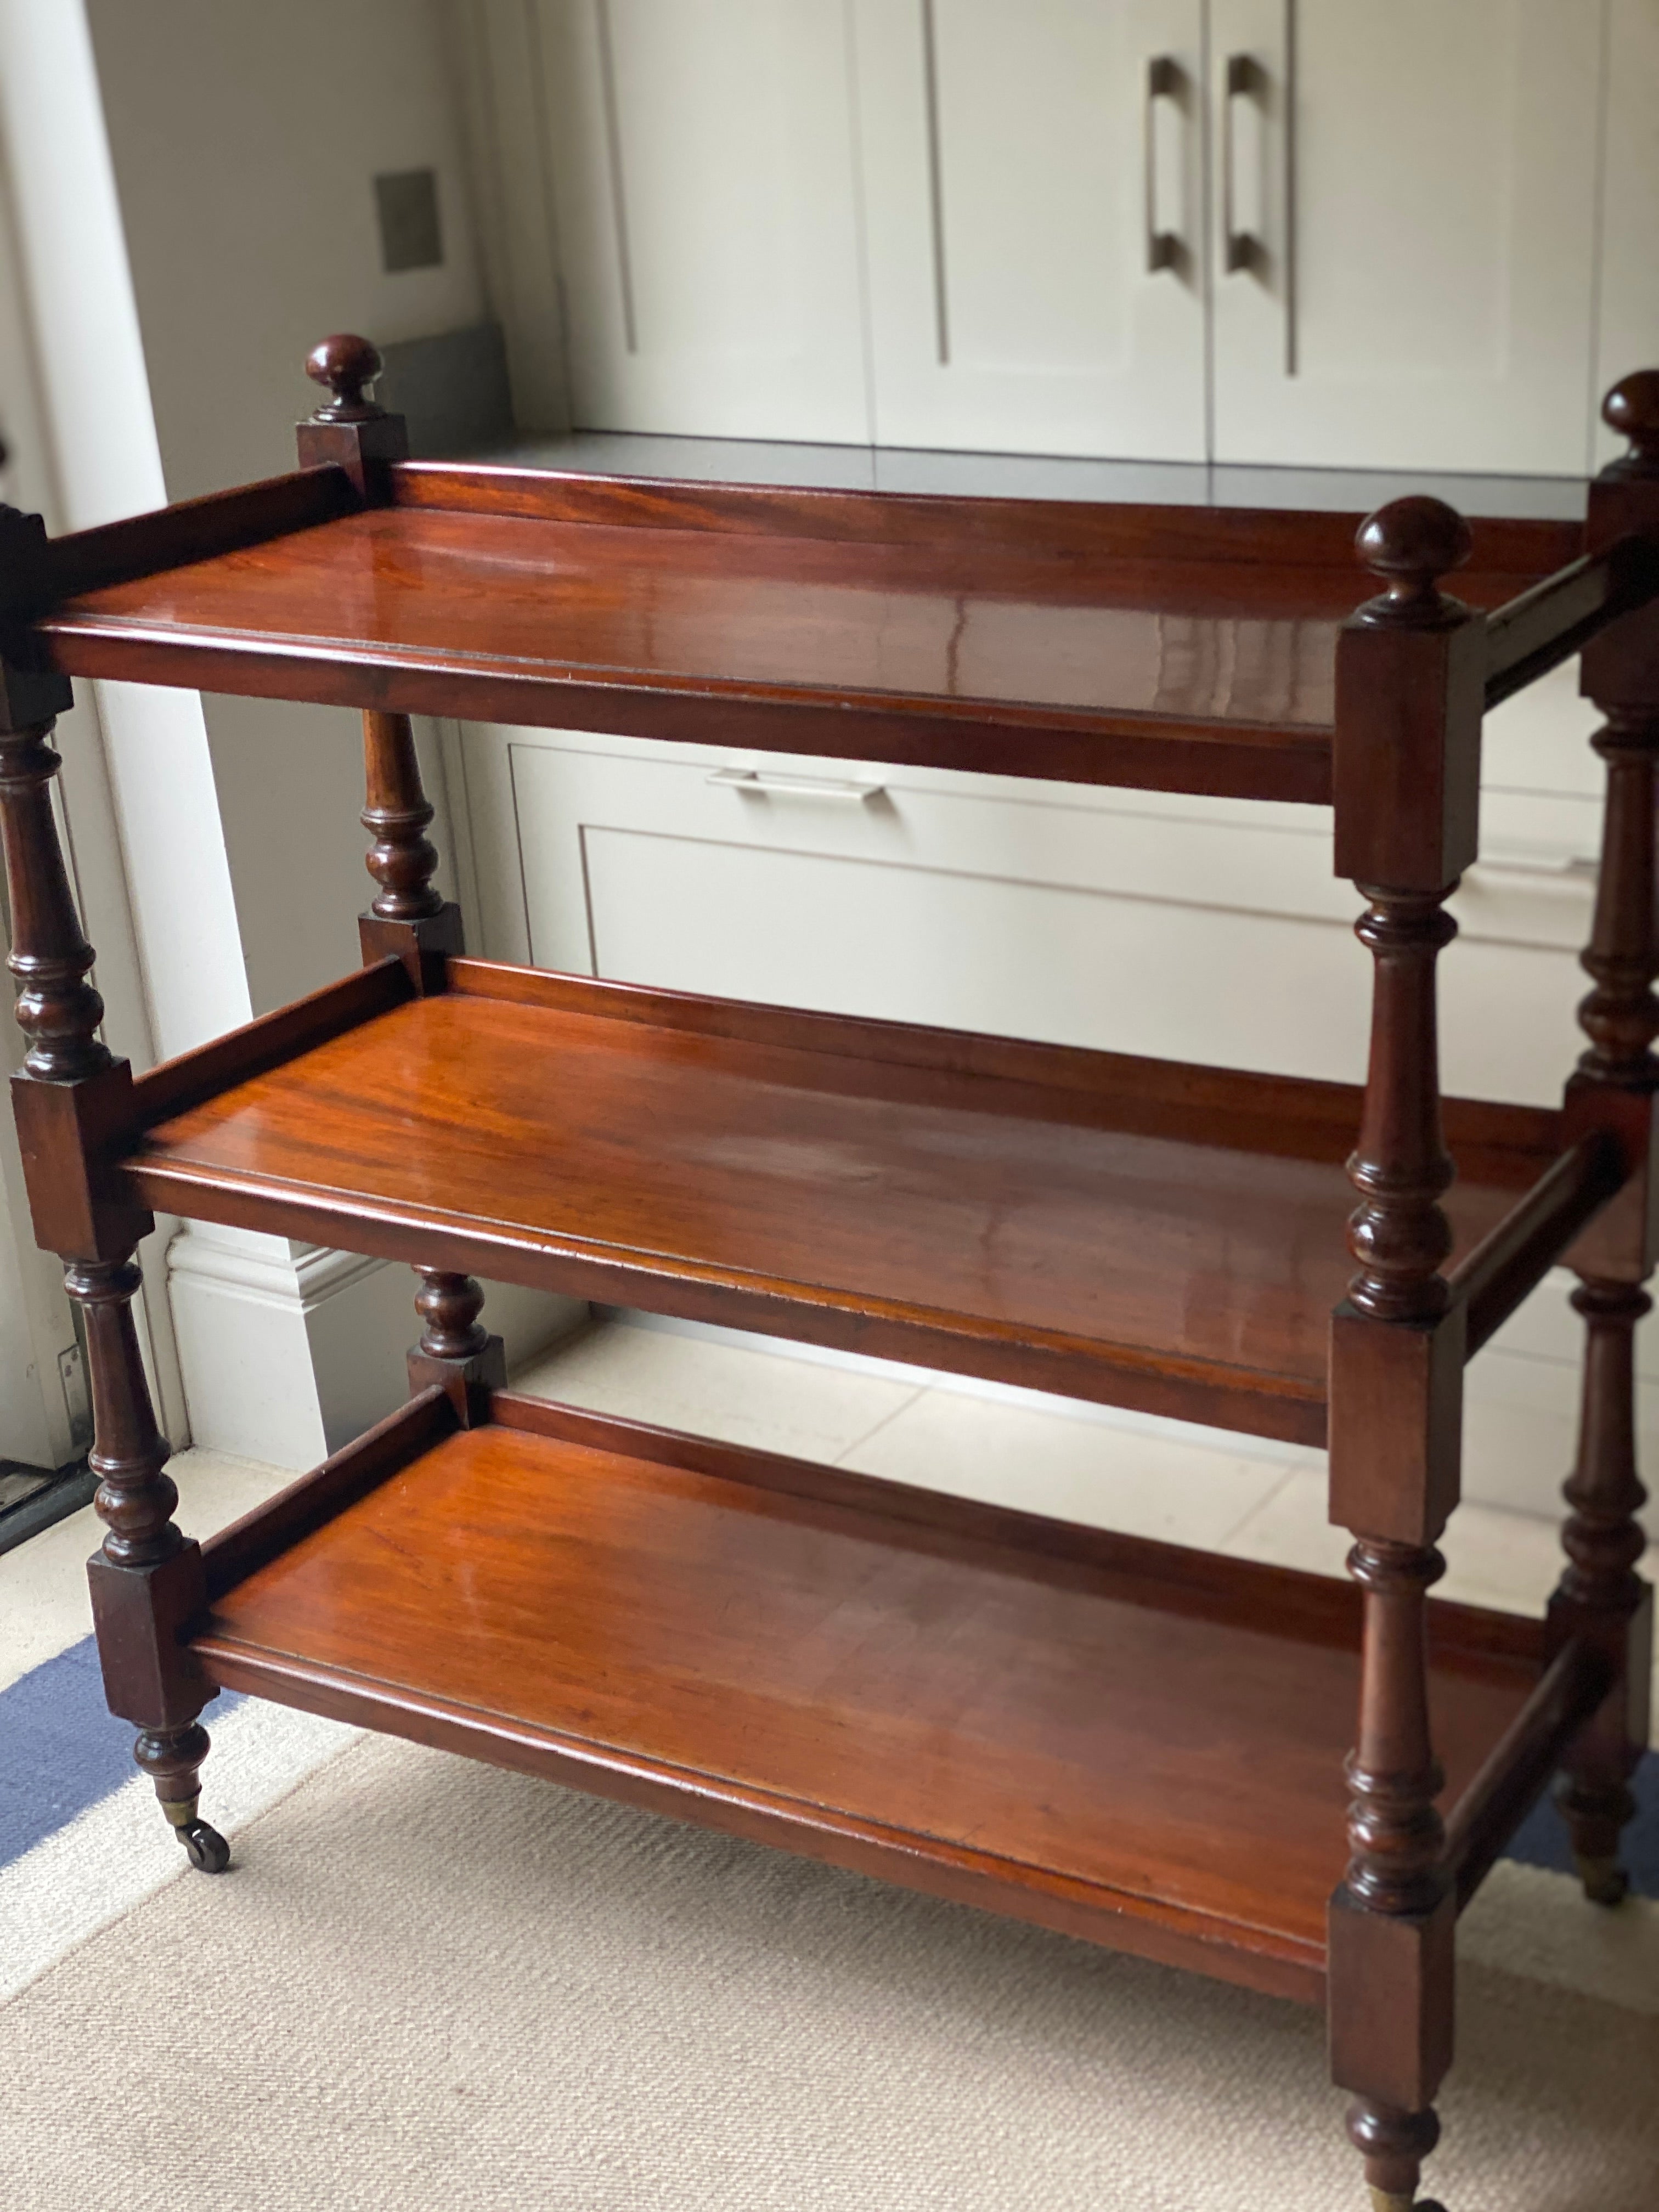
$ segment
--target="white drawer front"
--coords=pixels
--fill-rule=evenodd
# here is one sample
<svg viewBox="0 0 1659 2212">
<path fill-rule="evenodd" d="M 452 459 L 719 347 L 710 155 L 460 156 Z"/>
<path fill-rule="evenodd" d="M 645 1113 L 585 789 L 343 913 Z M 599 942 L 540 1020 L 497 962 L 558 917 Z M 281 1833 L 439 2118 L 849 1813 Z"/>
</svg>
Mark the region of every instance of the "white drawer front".
<svg viewBox="0 0 1659 2212">
<path fill-rule="evenodd" d="M 1316 808 L 1249 809 L 1139 793 L 1088 793 L 773 757 L 720 760 L 680 748 L 605 750 L 605 742 L 477 729 L 465 748 L 475 831 L 484 948 L 503 956 L 682 988 L 1265 1070 L 1353 1080 L 1364 1077 L 1369 999 L 1367 961 L 1352 936 L 1356 894 L 1331 872 L 1328 815 Z M 1589 925 L 1592 882 L 1567 864 L 1594 844 L 1593 801 L 1493 793 L 1486 808 L 1494 863 L 1473 871 L 1454 904 L 1462 938 L 1443 961 L 1445 1083 L 1464 1094 L 1553 1103 L 1582 1044 L 1572 1012 L 1586 985 L 1576 961 Z M 723 780 L 735 767 L 764 779 L 750 786 Z"/>
</svg>

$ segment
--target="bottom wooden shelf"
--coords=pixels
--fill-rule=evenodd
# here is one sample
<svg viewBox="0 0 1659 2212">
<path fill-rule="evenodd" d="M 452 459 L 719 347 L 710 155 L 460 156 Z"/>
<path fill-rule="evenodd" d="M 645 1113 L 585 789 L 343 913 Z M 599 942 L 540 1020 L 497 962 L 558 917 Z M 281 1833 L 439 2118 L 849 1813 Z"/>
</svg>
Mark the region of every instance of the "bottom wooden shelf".
<svg viewBox="0 0 1659 2212">
<path fill-rule="evenodd" d="M 538 1774 L 1304 2000 L 1323 1997 L 1325 1903 L 1344 1863 L 1342 1757 L 1352 1738 L 1358 1683 L 1357 1595 L 1340 1583 L 1095 1532 L 499 1394 L 489 1425 L 459 1430 L 447 1397 L 434 1391 L 206 1547 L 211 1611 L 192 1645 L 213 1681 Z M 1443 1604 L 1432 1607 L 1434 1726 L 1454 1798 L 1519 1711 L 1543 1668 L 1540 1625 Z"/>
</svg>

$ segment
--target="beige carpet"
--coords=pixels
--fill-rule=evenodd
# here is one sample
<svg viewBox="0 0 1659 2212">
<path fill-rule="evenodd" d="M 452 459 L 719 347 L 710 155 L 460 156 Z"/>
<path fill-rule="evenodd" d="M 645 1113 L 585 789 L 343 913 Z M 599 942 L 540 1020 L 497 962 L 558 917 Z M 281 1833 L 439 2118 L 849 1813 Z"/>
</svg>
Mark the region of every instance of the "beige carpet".
<svg viewBox="0 0 1659 2212">
<path fill-rule="evenodd" d="M 80 1948 L 0 2010 L 0 2203 L 20 2212 L 1360 2212 L 1364 2192 L 1322 2071 L 1320 2022 L 1303 2011 L 425 1751 L 372 1739 L 356 1745 L 242 1832 L 232 1875 L 181 1878 Z M 1443 2100 L 1448 2140 L 1432 2175 L 1451 2212 L 1656 2212 L 1659 2191 L 1659 1990 L 1644 1974 L 1620 2003 L 1482 1963 L 1466 1969 L 1461 2064 Z M 1562 1879 L 1513 1868 L 1480 1946 L 1503 1956 L 1504 1914 L 1551 1972 L 1535 1927 L 1564 1905 Z M 1654 1918 L 1601 1919 L 1589 1946 L 1653 1953 Z"/>
</svg>

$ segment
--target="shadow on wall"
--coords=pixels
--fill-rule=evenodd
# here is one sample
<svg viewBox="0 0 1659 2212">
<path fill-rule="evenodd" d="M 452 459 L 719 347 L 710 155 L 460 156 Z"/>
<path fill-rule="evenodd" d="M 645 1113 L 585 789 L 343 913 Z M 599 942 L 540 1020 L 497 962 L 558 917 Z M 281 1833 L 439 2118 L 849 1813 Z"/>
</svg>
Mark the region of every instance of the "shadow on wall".
<svg viewBox="0 0 1659 2212">
<path fill-rule="evenodd" d="M 407 417 L 411 455 L 418 459 L 446 459 L 501 448 L 514 441 L 515 428 L 501 329 L 496 322 L 486 321 L 442 334 L 380 346 L 385 365 L 374 394 L 382 405 Z"/>
</svg>

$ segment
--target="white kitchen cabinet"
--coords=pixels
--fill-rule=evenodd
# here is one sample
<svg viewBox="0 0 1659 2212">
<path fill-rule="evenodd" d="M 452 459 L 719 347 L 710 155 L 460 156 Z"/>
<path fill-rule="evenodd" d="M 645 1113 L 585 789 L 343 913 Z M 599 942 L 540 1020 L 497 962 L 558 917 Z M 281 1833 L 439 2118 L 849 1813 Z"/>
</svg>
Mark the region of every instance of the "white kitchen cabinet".
<svg viewBox="0 0 1659 2212">
<path fill-rule="evenodd" d="M 532 0 L 547 125 L 544 145 L 556 212 L 571 404 L 577 422 L 600 428 L 863 443 L 869 437 L 846 17 L 842 0 Z"/>
<path fill-rule="evenodd" d="M 866 223 L 874 440 L 884 446 L 1201 459 L 1206 455 L 1203 49 L 1202 0 L 1122 0 L 1106 5 L 1046 0 L 854 0 L 860 155 Z"/>
<path fill-rule="evenodd" d="M 1341 468 L 1577 476 L 1590 465 L 1600 387 L 1659 350 L 1659 300 L 1650 244 L 1659 195 L 1659 8 L 1653 0 L 521 0 L 537 33 L 529 48 L 497 39 L 498 112 L 521 99 L 522 53 L 537 51 L 545 130 L 510 158 L 545 164 L 558 240 L 545 288 L 562 297 L 574 419 L 586 428 L 969 451 Z M 535 308 L 517 282 L 501 309 L 512 325 Z"/>
<path fill-rule="evenodd" d="M 1211 0 L 1211 109 L 1216 136 L 1213 257 L 1214 458 L 1220 461 L 1570 475 L 1586 471 L 1596 362 L 1595 292 L 1604 15 L 1594 0 Z"/>
<path fill-rule="evenodd" d="M 1366 1046 L 1366 958 L 1352 936 L 1356 895 L 1332 873 L 1328 815 L 1323 809 L 1018 782 L 994 777 L 736 754 L 722 763 L 694 748 L 477 725 L 465 731 L 457 759 L 475 850 L 471 939 L 486 955 L 673 988 L 1260 1070 L 1363 1081 Z M 1453 903 L 1462 938 L 1443 964 L 1444 1079 L 1450 1090 L 1553 1104 L 1581 1044 L 1573 1012 L 1585 986 L 1576 957 L 1589 932 L 1600 809 L 1565 746 L 1557 792 L 1498 781 L 1528 769 L 1524 726 L 1510 750 L 1504 708 L 1493 717 L 1481 863 Z"/>
</svg>

